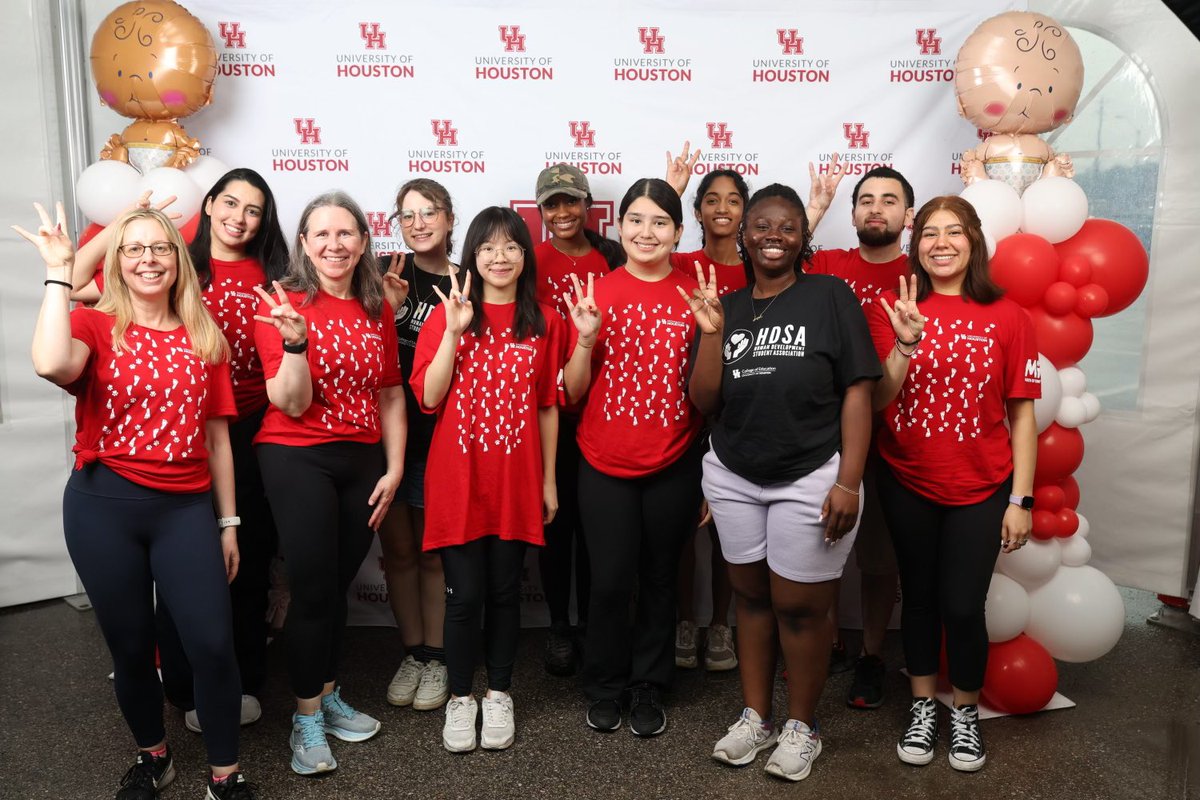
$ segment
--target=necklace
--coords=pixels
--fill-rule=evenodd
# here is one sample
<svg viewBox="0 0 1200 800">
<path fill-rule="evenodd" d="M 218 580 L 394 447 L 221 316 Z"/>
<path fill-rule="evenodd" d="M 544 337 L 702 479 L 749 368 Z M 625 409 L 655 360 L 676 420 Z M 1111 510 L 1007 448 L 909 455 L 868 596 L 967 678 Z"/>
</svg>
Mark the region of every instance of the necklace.
<svg viewBox="0 0 1200 800">
<path fill-rule="evenodd" d="M 440 279 L 446 277 L 445 275 L 434 274 L 430 274 L 431 285 L 427 294 L 421 298 L 418 276 L 423 270 L 413 261 L 413 285 L 414 293 L 419 303 L 425 304 L 429 304 L 435 294 L 434 289 L 441 283 Z"/>
<path fill-rule="evenodd" d="M 578 258 L 586 254 L 582 254 L 578 257 L 575 257 L 564 251 L 558 244 L 558 240 L 553 238 L 551 240 L 552 247 L 571 262 L 573 272 L 577 272 L 578 262 Z"/>
<path fill-rule="evenodd" d="M 752 321 L 758 321 L 762 319 L 778 297 L 787 291 L 792 286 L 797 282 L 793 280 L 772 297 L 762 311 L 758 312 L 754 296 L 752 292 L 750 296 L 752 309 Z"/>
</svg>

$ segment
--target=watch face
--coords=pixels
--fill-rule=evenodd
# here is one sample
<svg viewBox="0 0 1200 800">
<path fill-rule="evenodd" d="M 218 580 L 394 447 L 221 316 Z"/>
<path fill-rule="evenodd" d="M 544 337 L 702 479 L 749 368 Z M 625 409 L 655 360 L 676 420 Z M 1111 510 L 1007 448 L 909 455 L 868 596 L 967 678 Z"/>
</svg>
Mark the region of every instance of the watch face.
<svg viewBox="0 0 1200 800">
<path fill-rule="evenodd" d="M 1025 496 L 1021 498 L 1021 507 L 1026 510 L 1032 510 L 1034 506 L 1034 498 L 1030 496 Z"/>
</svg>

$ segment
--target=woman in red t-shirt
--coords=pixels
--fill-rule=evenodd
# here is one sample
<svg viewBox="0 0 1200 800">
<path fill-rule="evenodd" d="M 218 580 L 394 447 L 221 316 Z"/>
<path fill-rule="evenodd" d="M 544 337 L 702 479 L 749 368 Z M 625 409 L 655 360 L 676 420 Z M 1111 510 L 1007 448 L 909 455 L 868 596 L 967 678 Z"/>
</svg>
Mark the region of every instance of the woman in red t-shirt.
<svg viewBox="0 0 1200 800">
<path fill-rule="evenodd" d="M 383 295 L 381 272 L 372 253 L 368 223 L 359 206 L 343 192 L 330 192 L 312 199 L 301 214 L 288 278 L 270 295 L 261 289 L 255 341 L 262 361 L 270 405 L 255 441 L 267 494 L 277 526 L 292 596 L 284 628 L 292 690 L 298 701 L 291 735 L 292 769 L 306 776 L 337 768 L 325 735 L 357 743 L 375 736 L 381 723 L 353 708 L 341 697 L 337 677 L 341 638 L 346 619 L 346 594 L 394 497 L 402 476 L 406 423 L 393 314 Z"/>
<path fill-rule="evenodd" d="M 196 665 L 195 694 L 212 772 L 208 795 L 222 800 L 252 796 L 238 770 L 239 680 L 230 627 L 230 582 L 238 572 L 237 520 L 227 418 L 235 415 L 227 342 L 201 302 L 198 281 L 181 236 L 164 214 L 151 208 L 126 212 L 113 223 L 106 259 L 106 287 L 96 307 L 69 310 L 74 255 L 60 203 L 56 226 L 38 205 L 41 224 L 36 235 L 16 227 L 17 232 L 38 247 L 47 267 L 46 291 L 33 340 L 33 361 L 37 373 L 76 396 L 76 466 L 64 494 L 63 517 L 66 545 L 94 608 L 114 661 L 114 680 L 118 702 L 139 748 L 137 761 L 122 779 L 119 797 L 151 796 L 175 777 L 162 719 L 162 689 L 155 670 L 153 588 L 175 609 L 179 634 Z"/>
<path fill-rule="evenodd" d="M 913 697 L 909 724 L 896 752 L 903 762 L 922 766 L 933 759 L 937 733 L 935 692 L 943 627 L 954 703 L 951 715 L 950 765 L 960 771 L 981 769 L 986 757 L 978 725 L 977 705 L 986 665 L 988 645 L 984 608 L 996 557 L 1025 545 L 1030 532 L 1037 435 L 1032 401 L 1041 395 L 1033 328 L 1029 316 L 990 281 L 983 233 L 975 210 L 961 197 L 947 196 L 931 199 L 916 214 L 910 251 L 911 279 L 870 307 L 869 322 L 884 373 L 875 390 L 872 405 L 883 412 L 877 441 L 883 464 L 878 477 L 879 497 L 896 549 L 903 591 L 902 636 Z"/>
</svg>

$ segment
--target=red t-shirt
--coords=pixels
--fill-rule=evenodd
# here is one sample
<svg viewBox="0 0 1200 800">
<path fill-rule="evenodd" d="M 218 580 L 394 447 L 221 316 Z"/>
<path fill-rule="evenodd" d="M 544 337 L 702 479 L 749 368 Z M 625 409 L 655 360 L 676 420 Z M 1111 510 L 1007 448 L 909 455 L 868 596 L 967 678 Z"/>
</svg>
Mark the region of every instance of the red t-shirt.
<svg viewBox="0 0 1200 800">
<path fill-rule="evenodd" d="M 745 268 L 743 264 L 725 264 L 713 261 L 702 249 L 693 252 L 685 253 L 672 253 L 671 258 L 672 266 L 694 282 L 695 276 L 695 264 L 698 260 L 702 267 L 705 279 L 708 280 L 710 267 L 714 267 L 718 286 L 718 296 L 724 296 L 732 292 L 747 286 Z"/>
<path fill-rule="evenodd" d="M 906 254 L 886 263 L 871 263 L 862 258 L 859 248 L 849 249 L 817 250 L 805 271 L 811 274 L 828 274 L 842 279 L 854 292 L 864 309 L 886 291 L 897 292 L 900 277 L 909 275 L 909 260 Z"/>
<path fill-rule="evenodd" d="M 546 304 L 541 305 L 546 324 L 546 334 L 517 341 L 512 333 L 515 304 L 483 304 L 481 335 L 466 331 L 458 342 L 449 390 L 441 403 L 430 410 L 438 415 L 426 466 L 424 551 L 461 544 L 486 536 L 543 545 L 542 504 L 543 466 L 542 457 L 538 410 L 557 404 L 566 323 Z M 445 309 L 439 304 L 430 315 L 418 337 L 411 382 L 416 398 L 423 399 L 426 374 L 446 330 Z"/>
<path fill-rule="evenodd" d="M 231 348 L 231 374 L 239 418 L 245 417 L 266 405 L 267 401 L 262 365 L 254 343 L 255 322 L 253 317 L 261 301 L 253 288 L 264 284 L 265 273 L 260 262 L 252 258 L 235 261 L 224 261 L 212 258 L 210 264 L 212 276 L 209 287 L 203 292 L 203 301 L 222 330 Z"/>
<path fill-rule="evenodd" d="M 205 421 L 210 418 L 235 416 L 236 410 L 227 362 L 212 366 L 194 354 L 184 326 L 162 332 L 132 324 L 127 330 L 121 353 L 114 353 L 112 342 L 113 316 L 80 306 L 71 312 L 72 337 L 87 345 L 91 353 L 82 375 L 65 389 L 76 398 L 76 469 L 97 459 L 119 475 L 139 485 L 171 493 L 194 493 L 208 490 L 211 483 L 205 439 Z"/>
<path fill-rule="evenodd" d="M 602 314 L 602 324 L 592 356 L 592 378 L 578 429 L 578 441 L 582 454 L 595 469 L 618 478 L 635 478 L 657 472 L 677 460 L 694 440 L 702 419 L 687 395 L 690 354 L 696 319 L 676 288 L 681 287 L 690 296 L 697 283 L 675 269 L 656 283 L 635 278 L 623 266 L 595 283 L 595 301 Z M 578 335 L 572 327 L 571 341 Z"/>
<path fill-rule="evenodd" d="M 537 298 L 539 302 L 552 306 L 564 320 L 569 318 L 569 311 L 563 299 L 564 293 L 570 293 L 572 302 L 576 299 L 570 275 L 574 274 L 586 291 L 588 274 L 592 275 L 594 280 L 608 274 L 610 270 L 607 262 L 601 253 L 594 248 L 582 256 L 568 256 L 554 247 L 549 239 L 534 248 L 538 275 Z"/>
<path fill-rule="evenodd" d="M 304 304 L 304 292 L 286 292 L 294 308 L 306 318 L 309 346 L 306 354 L 313 383 L 313 397 L 309 408 L 298 418 L 290 417 L 274 406 L 269 406 L 254 442 L 302 446 L 337 441 L 375 443 L 381 440 L 379 393 L 381 389 L 402 384 L 392 308 L 384 301 L 381 319 L 371 319 L 357 299 L 340 299 L 320 291 L 310 304 Z M 267 380 L 278 373 L 283 356 L 282 339 L 276 328 L 268 323 L 256 323 L 255 342 Z M 269 308 L 265 302 L 258 307 L 257 315 L 269 317 Z"/>
<path fill-rule="evenodd" d="M 1005 425 L 1007 398 L 1040 398 L 1040 371 L 1032 321 L 1021 307 L 1005 297 L 985 306 L 958 296 L 932 293 L 918 305 L 926 320 L 923 337 L 896 398 L 884 410 L 878 438 L 879 452 L 905 487 L 938 503 L 951 506 L 974 504 L 988 498 L 1013 470 L 1009 431 Z M 876 302 L 868 309 L 868 322 L 881 362 L 895 345 L 895 334 L 884 309 Z M 882 294 L 889 304 L 896 301 L 896 292 Z"/>
</svg>

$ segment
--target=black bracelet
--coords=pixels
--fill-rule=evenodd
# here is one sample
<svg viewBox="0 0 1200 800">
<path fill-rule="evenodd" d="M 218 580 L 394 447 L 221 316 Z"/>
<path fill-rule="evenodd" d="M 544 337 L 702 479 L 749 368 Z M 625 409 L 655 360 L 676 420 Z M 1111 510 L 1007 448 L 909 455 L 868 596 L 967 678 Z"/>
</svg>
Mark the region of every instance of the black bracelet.
<svg viewBox="0 0 1200 800">
<path fill-rule="evenodd" d="M 74 289 L 73 283 L 52 279 L 48 279 L 44 281 L 44 287 L 53 284 L 63 286 L 70 289 Z"/>
<path fill-rule="evenodd" d="M 919 344 L 923 339 L 923 333 L 918 336 L 918 338 L 914 341 L 908 342 L 901 340 L 899 336 L 896 337 L 896 341 L 903 346 L 908 347 L 913 347 Z"/>
<path fill-rule="evenodd" d="M 284 352 L 294 354 L 302 354 L 306 352 L 308 348 L 308 338 L 299 343 L 293 344 L 288 343 L 285 341 L 282 345 Z"/>
</svg>

